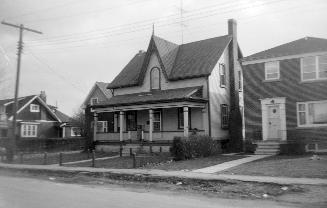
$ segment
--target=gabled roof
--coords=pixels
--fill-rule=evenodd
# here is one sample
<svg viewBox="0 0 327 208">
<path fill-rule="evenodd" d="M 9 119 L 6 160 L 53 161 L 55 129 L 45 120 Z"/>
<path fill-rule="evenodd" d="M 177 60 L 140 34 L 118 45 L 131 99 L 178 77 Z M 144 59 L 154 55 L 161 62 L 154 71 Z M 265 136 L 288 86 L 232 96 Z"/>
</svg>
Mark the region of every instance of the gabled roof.
<svg viewBox="0 0 327 208">
<path fill-rule="evenodd" d="M 173 43 L 153 35 L 148 46 L 147 52 L 137 54 L 124 68 L 107 87 L 113 89 L 117 88 L 142 85 L 143 81 L 148 64 L 152 53 L 156 53 L 158 56 L 160 64 L 163 69 L 164 74 L 168 80 L 174 80 L 192 78 L 204 76 L 209 76 L 217 62 L 232 39 L 229 35 L 198 41 L 180 45 Z"/>
<path fill-rule="evenodd" d="M 256 53 L 247 57 L 243 58 L 243 61 L 252 61 L 256 60 L 272 58 L 276 58 L 286 56 L 296 55 L 310 53 L 327 51 L 327 39 L 311 37 L 306 37 L 284 44 L 280 45 L 270 49 Z"/>
<path fill-rule="evenodd" d="M 91 96 L 96 88 L 100 89 L 100 90 L 107 99 L 108 99 L 112 96 L 111 92 L 107 87 L 109 83 L 101 82 L 95 82 L 95 83 L 92 88 L 89 92 L 87 96 L 84 101 L 82 106 L 87 105 L 87 103 L 88 103 Z"/>
<path fill-rule="evenodd" d="M 60 120 L 60 121 L 64 123 L 71 122 L 73 119 L 69 116 L 58 110 L 57 107 L 50 105 L 47 106 L 52 110 L 52 111 Z"/>
<path fill-rule="evenodd" d="M 168 102 L 175 101 L 189 101 L 204 102 L 208 101 L 202 97 L 201 91 L 202 87 L 189 87 L 187 88 L 182 88 L 166 90 L 162 90 L 147 92 L 138 93 L 121 95 L 114 96 L 108 100 L 110 101 L 100 103 L 94 106 L 100 107 L 105 105 L 105 107 L 116 106 L 132 105 L 141 104 L 148 104 Z"/>
<path fill-rule="evenodd" d="M 61 122 L 61 120 L 44 101 L 37 95 L 28 95 L 30 96 L 20 97 L 18 99 L 18 104 L 17 115 L 31 103 L 35 100 L 39 100 L 38 101 L 41 105 L 45 107 L 45 108 L 57 121 Z M 8 106 L 13 104 L 14 99 L 3 99 L 5 100 L 0 100 L 0 105 L 8 105 Z M 8 112 L 9 121 L 10 119 L 11 121 L 13 114 L 12 112 Z"/>
</svg>

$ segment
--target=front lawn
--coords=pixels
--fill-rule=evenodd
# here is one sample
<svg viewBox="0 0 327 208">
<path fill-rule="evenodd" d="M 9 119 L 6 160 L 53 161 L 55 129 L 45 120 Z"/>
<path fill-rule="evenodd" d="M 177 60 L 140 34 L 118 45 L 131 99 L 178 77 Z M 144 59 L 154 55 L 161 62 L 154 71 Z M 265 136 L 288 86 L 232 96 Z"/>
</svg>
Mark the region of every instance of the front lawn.
<svg viewBox="0 0 327 208">
<path fill-rule="evenodd" d="M 217 155 L 215 156 L 206 157 L 202 158 L 198 158 L 189 160 L 179 161 L 170 161 L 162 163 L 156 164 L 149 164 L 144 166 L 143 168 L 148 169 L 152 169 L 171 170 L 182 170 L 189 171 L 204 168 L 211 166 L 217 165 L 222 163 L 227 162 L 234 160 L 245 158 L 247 156 L 237 155 L 228 155 L 230 156 L 222 155 Z"/>
<path fill-rule="evenodd" d="M 231 174 L 252 175 L 273 176 L 296 177 L 321 178 L 327 178 L 327 155 L 320 155 L 321 160 L 311 160 L 311 155 L 307 155 L 303 156 L 273 156 L 241 165 L 218 173 Z"/>
<path fill-rule="evenodd" d="M 15 157 L 14 162 L 15 163 L 20 164 L 41 165 L 45 164 L 45 157 L 44 153 L 39 153 L 35 154 L 22 154 L 23 158 L 21 162 L 21 156 L 19 155 Z M 85 152 L 63 152 L 62 161 L 63 163 L 90 159 L 91 157 L 91 153 L 89 154 Z M 55 153 L 47 153 L 46 158 L 46 163 L 47 165 L 52 164 L 59 164 L 59 152 Z M 110 156 L 117 155 L 117 153 L 112 153 L 96 152 L 95 154 L 97 158 Z"/>
</svg>

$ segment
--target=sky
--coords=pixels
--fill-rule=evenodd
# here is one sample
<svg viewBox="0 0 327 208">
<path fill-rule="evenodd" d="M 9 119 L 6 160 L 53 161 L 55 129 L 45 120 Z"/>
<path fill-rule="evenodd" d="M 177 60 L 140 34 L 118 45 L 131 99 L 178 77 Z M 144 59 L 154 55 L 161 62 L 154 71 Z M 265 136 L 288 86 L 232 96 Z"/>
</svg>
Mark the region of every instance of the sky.
<svg viewBox="0 0 327 208">
<path fill-rule="evenodd" d="M 150 40 L 153 28 L 156 35 L 172 42 L 179 44 L 220 36 L 227 34 L 227 20 L 231 18 L 236 19 L 238 28 L 238 41 L 244 56 L 249 55 L 285 43 L 308 36 L 323 38 L 327 38 L 327 0 L 321 0 L 122 0 L 118 1 L 110 0 L 0 0 L 0 19 L 14 24 L 22 24 L 26 27 L 43 32 L 40 34 L 24 31 L 24 46 L 22 60 L 19 96 L 39 94 L 41 90 L 46 91 L 48 104 L 55 105 L 63 112 L 69 115 L 73 115 L 81 105 L 96 81 L 111 82 L 135 54 L 140 50 L 146 50 Z M 17 55 L 17 43 L 19 34 L 17 29 L 0 24 L 0 99 L 14 97 L 14 90 Z"/>
</svg>

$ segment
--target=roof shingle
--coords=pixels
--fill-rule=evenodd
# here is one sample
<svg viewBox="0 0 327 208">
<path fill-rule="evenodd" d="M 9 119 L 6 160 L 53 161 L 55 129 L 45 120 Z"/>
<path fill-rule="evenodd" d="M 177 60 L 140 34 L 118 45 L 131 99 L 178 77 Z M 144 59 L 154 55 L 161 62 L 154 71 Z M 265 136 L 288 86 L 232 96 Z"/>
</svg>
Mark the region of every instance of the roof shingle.
<svg viewBox="0 0 327 208">
<path fill-rule="evenodd" d="M 286 56 L 302 54 L 309 53 L 327 51 L 327 39 L 318 38 L 312 37 L 306 37 L 288 43 L 277 46 L 267 50 L 256 53 L 247 57 L 243 58 L 243 61 L 251 61 L 270 58 L 276 58 Z"/>
</svg>

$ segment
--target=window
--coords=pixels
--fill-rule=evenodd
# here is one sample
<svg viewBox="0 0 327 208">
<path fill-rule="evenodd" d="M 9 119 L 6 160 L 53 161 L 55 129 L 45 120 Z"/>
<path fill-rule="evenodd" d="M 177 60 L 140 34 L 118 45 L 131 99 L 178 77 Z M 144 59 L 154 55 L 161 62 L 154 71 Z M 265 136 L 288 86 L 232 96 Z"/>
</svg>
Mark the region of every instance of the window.
<svg viewBox="0 0 327 208">
<path fill-rule="evenodd" d="M 35 124 L 22 124 L 21 129 L 21 136 L 24 137 L 37 137 L 37 125 Z"/>
<path fill-rule="evenodd" d="M 81 136 L 81 128 L 77 127 L 71 127 L 71 136 L 74 137 Z"/>
<path fill-rule="evenodd" d="M 271 62 L 266 62 L 265 65 L 265 80 L 276 80 L 280 79 L 280 72 L 279 61 L 275 61 Z"/>
<path fill-rule="evenodd" d="M 161 129 L 161 111 L 154 111 L 153 114 L 153 130 L 156 131 L 160 131 Z"/>
<path fill-rule="evenodd" d="M 95 105 L 98 104 L 98 98 L 92 98 L 91 101 L 91 105 Z"/>
<path fill-rule="evenodd" d="M 238 71 L 238 87 L 239 91 L 242 91 L 242 75 L 241 71 Z"/>
<path fill-rule="evenodd" d="M 303 102 L 297 103 L 297 118 L 298 126 L 300 127 L 304 127 L 327 126 L 327 100 L 323 101 L 319 101 Z"/>
<path fill-rule="evenodd" d="M 97 132 L 102 133 L 104 133 L 108 131 L 108 122 L 106 121 L 98 121 L 97 124 Z"/>
<path fill-rule="evenodd" d="M 184 120 L 183 107 L 179 108 L 178 109 L 178 129 L 183 129 L 184 127 Z M 190 107 L 188 112 L 189 114 L 188 119 L 189 117 L 189 129 L 191 129 L 191 108 Z"/>
<path fill-rule="evenodd" d="M 40 112 L 40 106 L 35 104 L 30 104 L 30 112 Z"/>
<path fill-rule="evenodd" d="M 220 81 L 220 87 L 226 87 L 226 69 L 224 64 L 219 64 Z"/>
<path fill-rule="evenodd" d="M 224 129 L 228 129 L 229 127 L 229 112 L 228 105 L 226 104 L 221 104 L 221 128 Z"/>
<path fill-rule="evenodd" d="M 151 81 L 150 79 L 151 90 L 156 90 L 160 89 L 160 69 L 156 67 L 155 67 L 153 68 L 152 68 L 150 73 Z"/>
<path fill-rule="evenodd" d="M 321 56 L 315 56 L 305 57 L 301 59 L 301 77 L 302 81 L 315 80 L 327 79 L 327 55 L 323 55 Z"/>
<path fill-rule="evenodd" d="M 126 130 L 129 131 L 136 131 L 137 129 L 137 124 L 136 111 L 130 111 L 126 112 Z"/>
</svg>

